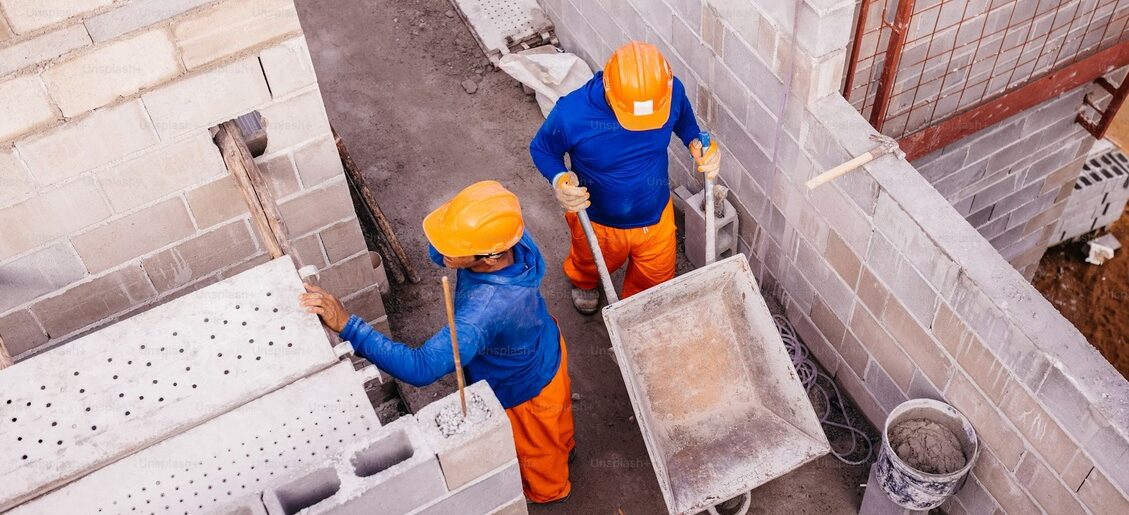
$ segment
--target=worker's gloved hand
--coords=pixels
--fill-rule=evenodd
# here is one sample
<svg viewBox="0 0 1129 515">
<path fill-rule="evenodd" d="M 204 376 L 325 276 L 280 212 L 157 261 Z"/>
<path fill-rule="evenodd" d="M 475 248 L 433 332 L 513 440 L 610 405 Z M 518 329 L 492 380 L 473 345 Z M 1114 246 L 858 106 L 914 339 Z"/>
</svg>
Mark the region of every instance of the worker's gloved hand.
<svg viewBox="0 0 1129 515">
<path fill-rule="evenodd" d="M 318 315 L 324 325 L 336 333 L 341 333 L 349 319 L 349 314 L 339 300 L 327 291 L 317 286 L 306 284 L 305 288 L 307 293 L 300 295 L 300 304 L 309 313 Z"/>
<path fill-rule="evenodd" d="M 577 212 L 590 206 L 591 205 L 590 198 L 587 188 L 578 186 L 578 181 L 576 175 L 571 172 L 561 172 L 555 176 L 553 181 L 555 196 L 562 207 L 569 212 Z"/>
<path fill-rule="evenodd" d="M 694 139 L 690 144 L 690 151 L 697 165 L 698 171 L 705 174 L 708 179 L 715 179 L 720 171 L 720 154 L 718 151 L 716 140 L 712 141 L 704 156 L 702 154 L 702 144 L 698 139 Z"/>
</svg>

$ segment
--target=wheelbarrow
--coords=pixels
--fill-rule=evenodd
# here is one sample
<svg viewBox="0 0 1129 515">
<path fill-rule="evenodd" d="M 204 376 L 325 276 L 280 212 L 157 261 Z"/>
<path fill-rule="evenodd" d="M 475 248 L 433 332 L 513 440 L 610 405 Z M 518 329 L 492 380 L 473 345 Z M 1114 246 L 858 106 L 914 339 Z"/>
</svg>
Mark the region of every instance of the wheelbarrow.
<svg viewBox="0 0 1129 515">
<path fill-rule="evenodd" d="M 747 508 L 749 491 L 829 452 L 829 443 L 786 350 L 746 258 L 741 254 L 715 262 L 714 235 L 713 180 L 706 178 L 706 266 L 619 301 L 585 210 L 578 213 L 597 266 L 608 303 L 601 312 L 666 504 L 670 514 L 691 514 L 738 502 Z M 701 140 L 708 147 L 708 134 L 703 133 Z"/>
</svg>

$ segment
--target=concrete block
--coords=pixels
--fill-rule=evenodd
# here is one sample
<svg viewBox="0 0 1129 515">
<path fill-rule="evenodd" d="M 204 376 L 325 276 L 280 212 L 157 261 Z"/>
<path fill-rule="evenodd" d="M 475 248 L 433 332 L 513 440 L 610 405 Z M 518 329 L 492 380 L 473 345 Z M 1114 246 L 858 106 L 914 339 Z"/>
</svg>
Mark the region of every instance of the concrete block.
<svg viewBox="0 0 1129 515">
<path fill-rule="evenodd" d="M 349 313 L 355 314 L 376 327 L 377 320 L 386 319 L 386 313 L 379 285 L 373 285 L 367 289 L 359 291 L 348 298 L 341 300 Z"/>
<path fill-rule="evenodd" d="M 316 82 L 317 80 L 305 38 L 300 36 L 286 41 L 276 46 L 268 48 L 260 52 L 260 60 L 273 97 L 280 98 Z"/>
<path fill-rule="evenodd" d="M 958 363 L 963 369 L 993 403 L 999 403 L 1007 388 L 1017 386 L 1010 378 L 1010 372 L 992 353 L 976 335 L 970 335 L 965 339 L 966 343 L 957 350 L 954 355 Z"/>
<path fill-rule="evenodd" d="M 496 513 L 509 505 L 516 495 L 521 494 L 521 478 L 517 460 L 511 460 L 508 464 L 489 472 L 485 476 L 418 510 L 414 511 L 411 515 L 459 515 L 467 513 Z"/>
<path fill-rule="evenodd" d="M 44 0 L 33 2 L 29 2 L 25 0 L 0 0 L 0 5 L 3 9 L 12 30 L 18 34 L 24 34 L 64 20 L 73 16 L 113 4 L 113 0 Z"/>
<path fill-rule="evenodd" d="M 4 117 L 0 119 L 0 141 L 9 140 L 48 124 L 56 119 L 54 108 L 38 76 L 34 75 L 26 75 L 0 82 L 0 105 L 6 106 L 6 112 Z"/>
<path fill-rule="evenodd" d="M 0 49 L 0 76 L 58 57 L 78 48 L 89 45 L 92 40 L 82 25 L 76 24 L 43 34 Z"/>
<path fill-rule="evenodd" d="M 900 389 L 907 389 L 911 380 L 915 368 L 912 361 L 890 336 L 874 317 L 867 310 L 855 308 L 849 326 L 859 342 L 878 362 Z"/>
<path fill-rule="evenodd" d="M 328 120 L 319 90 L 315 88 L 290 98 L 272 104 L 260 110 L 261 114 L 267 120 L 268 146 L 266 152 L 271 153 L 305 142 L 314 138 L 325 136 L 331 133 Z"/>
<path fill-rule="evenodd" d="M 1093 470 L 1086 478 L 1078 492 L 1078 496 L 1093 513 L 1129 513 L 1129 501 L 1110 481 L 1101 471 Z"/>
<path fill-rule="evenodd" d="M 862 413 L 869 423 L 879 428 L 883 424 L 888 413 L 874 399 L 873 395 L 867 389 L 861 378 L 855 374 L 850 367 L 840 367 L 834 379 Z"/>
<path fill-rule="evenodd" d="M 868 260 L 876 276 L 884 282 L 896 298 L 900 300 L 917 321 L 925 324 L 933 319 L 939 299 L 938 293 L 902 255 L 883 237 L 876 234 L 871 243 L 871 248 L 868 254 Z"/>
<path fill-rule="evenodd" d="M 134 0 L 113 10 L 85 19 L 84 24 L 92 39 L 98 43 L 109 40 L 126 33 L 161 22 L 179 15 L 199 6 L 210 3 L 210 0 Z"/>
<path fill-rule="evenodd" d="M 100 46 L 71 59 L 48 68 L 42 75 L 48 91 L 55 100 L 64 116 L 69 118 L 107 104 L 119 98 L 132 96 L 139 91 L 171 79 L 180 73 L 176 52 L 166 30 L 158 29 Z"/>
<path fill-rule="evenodd" d="M 206 128 L 250 111 L 270 100 L 270 94 L 258 60 L 251 58 L 242 60 L 183 79 L 144 94 L 142 99 L 161 139 L 166 141 L 178 135 L 197 129 Z"/>
<path fill-rule="evenodd" d="M 1062 484 L 1056 475 L 1039 460 L 1034 453 L 1027 453 L 1016 470 L 1015 474 L 1017 478 L 1033 496 L 1039 506 L 1047 513 L 1064 514 L 1082 514 L 1086 513 L 1077 497 Z"/>
<path fill-rule="evenodd" d="M 166 395 L 158 415 L 183 414 L 195 417 L 179 434 L 165 438 L 12 511 L 14 515 L 37 513 L 131 513 L 232 513 L 248 493 L 261 491 L 277 480 L 321 468 L 338 453 L 344 443 L 363 439 L 382 430 L 362 387 L 361 379 L 350 364 L 323 360 L 299 377 L 282 378 L 281 356 L 261 353 L 262 360 L 238 369 L 240 381 L 205 380 L 211 372 L 224 376 L 211 362 L 221 361 L 195 353 L 178 364 L 191 363 L 193 371 L 201 370 L 196 389 L 180 386 L 192 394 Z M 99 420 L 99 430 L 150 434 L 168 429 L 168 420 L 156 419 L 142 429 L 117 420 Z M 145 422 L 140 418 L 146 402 L 157 404 L 155 387 L 145 388 L 145 401 L 128 401 L 139 410 L 130 416 L 131 422 Z M 310 335 L 319 339 L 315 348 L 298 341 L 308 351 L 321 350 L 333 356 L 322 335 Z M 273 379 L 270 389 L 245 398 L 263 386 L 262 379 Z M 295 350 L 295 363 L 318 358 L 313 354 L 301 355 Z M 291 288 L 297 281 L 287 283 L 286 309 L 292 305 Z M 250 345 L 244 340 L 232 343 L 246 352 Z M 218 345 L 203 345 L 213 357 Z M 175 373 L 171 381 L 184 380 L 184 373 Z M 196 420 L 201 413 L 215 419 Z M 92 432 L 84 422 L 81 432 Z M 220 396 L 223 400 L 207 398 L 208 394 Z M 233 349 L 223 348 L 224 357 Z M 161 375 L 162 384 L 171 379 Z M 255 327 L 261 333 L 270 328 Z M 248 352 L 242 361 L 251 360 Z M 116 362 L 121 355 L 111 354 Z"/>
<path fill-rule="evenodd" d="M 890 411 L 895 407 L 908 399 L 904 392 L 893 381 L 890 377 L 873 358 L 869 363 L 865 371 L 864 382 L 867 388 L 886 412 Z"/>
<path fill-rule="evenodd" d="M 267 179 L 276 200 L 287 197 L 301 189 L 293 161 L 288 153 L 274 155 L 268 158 L 265 156 L 255 159 L 260 171 Z"/>
<path fill-rule="evenodd" d="M 32 196 L 36 189 L 26 167 L 13 150 L 2 150 L 0 154 L 0 184 L 5 185 L 0 191 L 0 209 L 8 207 Z"/>
<path fill-rule="evenodd" d="M 320 285 L 328 291 L 342 298 L 377 284 L 376 270 L 372 267 L 372 262 L 367 252 L 362 252 L 357 255 L 333 265 L 323 271 L 320 275 Z"/>
<path fill-rule="evenodd" d="M 303 185 L 308 188 L 319 184 L 325 181 L 343 175 L 343 167 L 332 135 L 327 135 L 326 137 L 305 145 L 294 150 L 294 160 Z"/>
<path fill-rule="evenodd" d="M 148 275 L 157 291 L 162 294 L 193 282 L 205 276 L 251 257 L 258 253 L 255 240 L 245 222 L 238 221 L 220 227 L 209 232 L 201 234 L 142 260 L 142 267 Z"/>
<path fill-rule="evenodd" d="M 960 411 L 976 428 L 978 437 L 999 459 L 1006 468 L 1013 469 L 1026 451 L 1026 443 L 1020 434 L 1012 427 L 995 407 L 975 386 L 967 376 L 958 372 L 953 375 L 944 393 L 947 401 Z"/>
<path fill-rule="evenodd" d="M 1086 442 L 1086 438 L 1095 432 L 1098 425 L 1095 414 L 1091 408 L 1091 403 L 1080 389 L 1080 385 L 1074 380 L 1068 378 L 1059 365 L 1050 368 L 1042 383 L 1038 388 L 1036 395 L 1043 406 L 1061 423 L 1063 428 L 1081 442 Z M 1105 445 L 1105 449 L 1090 448 L 1090 452 L 1095 455 L 1104 455 L 1114 450 Z"/>
<path fill-rule="evenodd" d="M 856 290 L 859 300 L 873 313 L 881 314 L 884 310 L 886 304 L 889 300 L 890 293 L 887 287 L 873 273 L 868 267 L 862 266 L 858 283 Z"/>
<path fill-rule="evenodd" d="M 1061 478 L 1069 489 L 1077 492 L 1086 479 L 1094 469 L 1094 464 L 1092 460 L 1088 458 L 1083 450 L 1080 450 L 1066 465 L 1062 472 Z"/>
<path fill-rule="evenodd" d="M 319 232 L 327 257 L 331 263 L 336 263 L 363 250 L 368 250 L 358 220 L 354 218 L 333 225 Z"/>
<path fill-rule="evenodd" d="M 979 458 L 973 468 L 973 472 L 982 485 L 1006 513 L 1036 513 L 1040 511 L 1028 493 L 1022 488 L 1012 472 L 1003 465 L 991 450 L 982 447 Z"/>
<path fill-rule="evenodd" d="M 898 300 L 894 298 L 889 301 L 881 318 L 886 329 L 913 361 L 932 383 L 942 385 L 947 383 L 952 367 L 952 361 L 932 335 L 915 320 Z"/>
<path fill-rule="evenodd" d="M 71 240 L 90 273 L 94 274 L 142 256 L 152 251 L 192 235 L 196 231 L 181 197 L 173 197 L 72 237 Z"/>
<path fill-rule="evenodd" d="M 233 178 L 229 175 L 187 191 L 185 197 L 198 227 L 203 230 L 225 221 L 248 214 L 248 208 Z"/>
<path fill-rule="evenodd" d="M 436 419 L 446 411 L 459 410 L 459 397 L 457 393 L 435 401 L 421 409 L 417 414 L 417 418 L 430 445 L 436 451 L 449 490 L 453 491 L 483 476 L 496 469 L 503 468 L 516 457 L 510 421 L 485 380 L 466 387 L 467 404 L 478 398 L 487 411 L 487 419 L 466 426 L 463 432 L 448 436 L 441 432 Z M 502 499 L 507 500 L 514 496 L 511 492 Z"/>
<path fill-rule="evenodd" d="M 1034 449 L 1038 451 L 1059 472 L 1064 470 L 1069 461 L 1078 452 L 1078 447 L 1058 424 L 1026 390 L 1022 385 L 1012 383 L 998 403 L 999 408 L 1024 435 Z"/>
<path fill-rule="evenodd" d="M 227 173 L 226 167 L 218 150 L 207 131 L 200 130 L 182 139 L 152 150 L 140 156 L 96 173 L 98 181 L 115 212 L 123 213 L 167 195 Z"/>
<path fill-rule="evenodd" d="M 139 266 L 129 265 L 75 286 L 53 296 L 37 302 L 31 306 L 31 310 L 42 324 L 47 334 L 54 338 L 63 337 L 154 298 L 156 294 L 145 273 Z"/>
<path fill-rule="evenodd" d="M 273 39 L 289 34 L 299 33 L 301 29 L 293 0 L 234 0 L 221 3 L 174 24 L 173 31 L 178 46 L 181 50 L 183 62 L 188 69 L 194 69 L 213 61 L 219 60 Z"/>
<path fill-rule="evenodd" d="M 3 279 L 5 287 L 0 292 L 0 312 L 4 312 L 26 303 L 44 294 L 60 289 L 81 279 L 86 275 L 86 269 L 70 244 L 64 241 L 37 250 L 0 266 L 0 275 Z"/>
<path fill-rule="evenodd" d="M 13 357 L 34 349 L 42 345 L 48 341 L 48 337 L 43 329 L 30 310 L 26 309 L 19 309 L 0 317 L 0 337 L 9 353 Z"/>
<path fill-rule="evenodd" d="M 489 515 L 528 515 L 528 506 L 524 494 L 514 499 L 507 504 L 490 513 Z"/>
<path fill-rule="evenodd" d="M 291 237 L 297 237 L 348 218 L 355 218 L 352 201 L 346 179 L 342 178 L 329 182 L 320 188 L 304 191 L 300 194 L 280 204 L 279 209 Z"/>
<path fill-rule="evenodd" d="M 333 461 L 333 469 L 319 469 L 310 475 L 267 490 L 262 497 L 270 515 L 286 515 L 307 507 L 307 514 L 362 515 L 376 513 L 395 515 L 408 513 L 447 494 L 441 469 L 433 449 L 429 447 L 414 416 L 405 416 L 375 432 L 364 435 L 343 449 Z M 318 497 L 317 492 L 328 492 L 336 482 L 338 492 L 312 505 L 308 502 Z"/>
<path fill-rule="evenodd" d="M 725 36 L 723 61 L 757 98 L 765 105 L 774 109 L 778 106 L 782 106 L 786 89 L 784 84 L 773 72 L 769 66 L 764 60 L 765 56 L 759 55 L 757 50 L 735 33 L 727 30 Z"/>
<path fill-rule="evenodd" d="M 304 237 L 291 241 L 291 256 L 295 258 L 300 266 L 313 265 L 322 270 L 327 265 L 319 235 L 314 232 Z"/>
<path fill-rule="evenodd" d="M 43 185 L 69 178 L 84 172 L 118 160 L 127 155 L 152 146 L 159 142 L 148 115 L 139 101 L 130 101 L 120 105 L 98 110 L 82 118 L 51 130 L 43 134 L 16 143 L 16 147 L 34 177 Z"/>
<path fill-rule="evenodd" d="M 17 204 L 0 210 L 0 226 L 5 228 L 0 234 L 0 260 L 5 260 L 100 221 L 110 216 L 110 209 L 99 192 L 93 179 L 87 178 L 70 182 L 60 187 L 43 191 L 39 195 Z M 35 224 L 29 224 L 28 220 L 35 220 Z M 73 208 L 82 205 L 81 209 Z"/>
</svg>

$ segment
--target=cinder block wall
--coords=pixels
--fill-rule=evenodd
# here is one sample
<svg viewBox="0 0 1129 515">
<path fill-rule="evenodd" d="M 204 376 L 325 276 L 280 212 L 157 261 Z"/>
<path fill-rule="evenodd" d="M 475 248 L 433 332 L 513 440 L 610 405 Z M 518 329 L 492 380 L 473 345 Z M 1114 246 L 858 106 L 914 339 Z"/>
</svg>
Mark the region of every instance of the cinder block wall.
<svg viewBox="0 0 1129 515">
<path fill-rule="evenodd" d="M 564 46 L 600 68 L 612 48 L 632 38 L 653 42 L 665 52 L 723 152 L 722 180 L 732 189 L 741 220 L 741 249 L 749 258 L 766 294 L 777 299 L 816 356 L 877 426 L 895 405 L 909 398 L 930 397 L 948 401 L 970 418 L 985 443 L 971 480 L 946 507 L 949 513 L 1038 513 L 1107 513 L 1128 511 L 1129 470 L 1123 465 L 1129 453 L 1129 385 L 911 165 L 887 158 L 810 192 L 803 181 L 872 147 L 869 124 L 838 93 L 854 7 L 854 1 L 698 0 L 543 0 Z M 687 167 L 685 148 L 671 144 L 673 184 L 697 183 Z"/>
<path fill-rule="evenodd" d="M 1074 185 L 1095 139 L 1075 121 L 1082 106 L 1082 99 L 1088 88 L 1082 87 L 1007 119 L 915 161 L 914 166 L 954 207 L 984 237 L 1027 278 L 1032 278 L 1046 247 L 1054 243 L 1055 230 L 1070 198 Z"/>
<path fill-rule="evenodd" d="M 371 262 L 353 209 L 293 0 L 59 1 L 0 0 L 0 173 L 0 332 L 11 354 L 25 356 L 243 270 L 268 259 L 249 221 L 248 210 L 208 133 L 211 126 L 257 108 L 268 121 L 269 147 L 258 160 L 277 198 L 299 262 L 324 268 L 323 285 L 344 297 L 351 308 L 380 324 L 384 312 Z"/>
<path fill-rule="evenodd" d="M 1096 230 L 1105 230 L 1123 215 L 1129 196 L 1129 158 L 1116 148 L 1111 148 L 1106 151 L 1090 155 L 1083 165 L 1081 172 L 1072 186 L 1072 191 L 1050 242 L 1051 245 L 1079 237 Z"/>
</svg>

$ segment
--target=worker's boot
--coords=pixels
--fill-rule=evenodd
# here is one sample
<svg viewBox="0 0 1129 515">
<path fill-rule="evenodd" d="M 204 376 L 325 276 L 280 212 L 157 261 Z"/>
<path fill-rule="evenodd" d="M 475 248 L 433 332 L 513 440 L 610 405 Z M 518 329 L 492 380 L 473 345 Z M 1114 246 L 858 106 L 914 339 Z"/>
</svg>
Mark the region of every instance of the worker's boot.
<svg viewBox="0 0 1129 515">
<path fill-rule="evenodd" d="M 582 289 L 573 287 L 571 293 L 574 306 L 579 312 L 586 315 L 590 315 L 597 312 L 599 305 L 600 295 L 598 289 Z"/>
</svg>

